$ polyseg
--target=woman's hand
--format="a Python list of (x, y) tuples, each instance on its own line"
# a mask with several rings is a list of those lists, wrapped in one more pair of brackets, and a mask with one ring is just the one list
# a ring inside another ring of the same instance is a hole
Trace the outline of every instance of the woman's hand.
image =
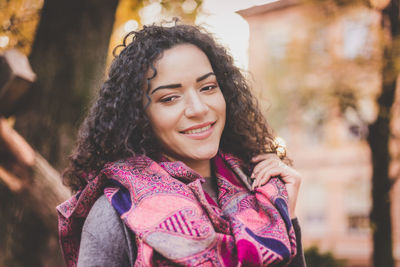
[(262, 154), (252, 158), (252, 162), (256, 164), (254, 168), (251, 176), (254, 180), (252, 187), (253, 190), (267, 183), (269, 179), (275, 176), (280, 176), (285, 184), (288, 194), (288, 203), (289, 213), (291, 218), (296, 218), (295, 210), (297, 199), (298, 194), (301, 182), (301, 175), (295, 170), (289, 166), (283, 163), (276, 154), (271, 153), (269, 154)]

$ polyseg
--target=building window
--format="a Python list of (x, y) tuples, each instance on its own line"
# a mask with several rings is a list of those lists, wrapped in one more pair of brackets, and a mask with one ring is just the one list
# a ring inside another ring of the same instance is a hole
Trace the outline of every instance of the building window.
[(368, 232), (369, 230), (369, 228), (370, 222), (368, 214), (362, 213), (360, 214), (350, 214), (347, 216), (348, 224), (348, 230), (351, 232), (359, 233), (362, 232)]
[(268, 30), (265, 35), (264, 39), (266, 44), (266, 49), (269, 56), (272, 60), (280, 61), (284, 59), (286, 56), (287, 48), (289, 43), (289, 39), (291, 35), (290, 30), (286, 28), (278, 27), (279, 30), (269, 29)]
[(304, 216), (304, 229), (308, 236), (318, 237), (322, 236), (326, 233), (327, 229), (326, 213), (327, 209), (327, 192), (325, 184), (321, 180), (317, 179), (313, 179), (309, 181), (305, 181), (306, 184), (302, 187), (304, 191), (304, 197), (302, 200), (303, 206), (305, 211)]
[(361, 178), (354, 178), (351, 182), (347, 183), (345, 191), (344, 205), (346, 209), (347, 223), (347, 228), (348, 232), (358, 234), (369, 233), (370, 227), (369, 216), (371, 205), (370, 188), (371, 188), (369, 179), (365, 179)]

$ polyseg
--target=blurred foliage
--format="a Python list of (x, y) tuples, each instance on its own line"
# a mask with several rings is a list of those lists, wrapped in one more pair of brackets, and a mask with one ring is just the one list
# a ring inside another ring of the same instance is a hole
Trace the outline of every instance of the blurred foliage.
[(350, 6), (359, 5), (372, 6), (371, 0), (303, 0), (304, 3), (309, 3), (314, 4), (316, 3), (322, 6), (327, 9), (330, 9), (331, 11), (338, 10), (338, 8), (340, 8)]
[[(8, 44), (2, 47), (0, 42), (0, 52), (10, 48), (15, 48), (28, 55), (30, 52), (35, 32), (40, 16), (40, 12), (43, 5), (43, 0), (4, 0), (0, 2), (0, 38), (8, 38)], [(142, 20), (141, 11), (146, 7), (150, 5), (159, 5), (161, 10), (159, 16), (166, 21), (172, 21), (172, 18), (177, 17), (183, 22), (193, 24), (197, 15), (201, 8), (202, 0), (163, 0), (159, 1), (149, 0), (120, 0), (116, 14), (113, 34), (110, 41), (110, 55), (113, 48), (120, 43), (127, 31), (124, 30), (124, 26), (127, 21), (132, 20), (136, 21), (138, 28), (142, 26)], [(155, 17), (154, 22), (159, 21)]]
[(328, 252), (322, 253), (319, 250), (316, 246), (312, 246), (304, 251), (304, 253), (306, 261), (308, 267), (344, 267), (348, 266), (346, 265), (344, 260), (340, 260), (335, 258), (332, 253)]
[[(149, 22), (149, 15), (146, 16), (146, 12), (149, 8), (157, 11), (150, 18), (150, 23), (168, 22), (172, 22), (174, 17), (185, 23), (193, 24), (197, 15), (201, 9), (202, 0), (163, 0), (159, 1), (151, 0), (139, 0), (135, 1), (129, 0), (120, 0), (117, 10), (113, 33), (110, 40), (109, 53), (109, 60), (112, 59), (112, 52), (114, 48), (121, 43), (123, 38), (129, 31), (138, 29)], [(131, 25), (127, 25), (127, 23), (131, 23)]]
[(186, 1), (178, 0), (162, 0), (160, 3), (163, 8), (163, 15), (168, 18), (169, 17), (170, 18), (176, 16), (180, 17), (183, 22), (189, 23), (193, 24), (201, 8), (202, 0), (184, 0)]
[[(136, 1), (128, 0), (120, 0), (116, 15), (115, 28), (119, 28), (119, 27), (129, 20), (134, 20), (138, 22), (138, 26), (141, 26), (142, 20), (141, 10), (145, 7), (152, 5), (159, 5), (161, 9), (160, 16), (166, 21), (170, 20), (174, 17), (178, 17), (182, 21), (186, 23), (194, 23), (196, 16), (200, 9), (203, 0), (163, 0), (159, 1), (149, 0), (140, 0)], [(195, 7), (192, 9), (184, 9), (184, 7), (189, 5), (190, 3)], [(154, 22), (157, 22), (157, 18), (154, 18)]]
[(12, 47), (17, 49), (27, 55), (29, 54), (40, 14), (41, 9), (43, 4), (43, 0), (2, 0), (0, 3), (0, 38), (8, 38), (8, 44), (5, 46), (0, 46), (0, 52)]
[[(296, 117), (296, 122), (313, 132), (318, 132), (329, 119), (339, 114), (333, 114), (331, 110), (340, 109), (340, 115), (348, 123), (350, 128), (357, 128), (354, 139), (364, 139), (366, 135), (366, 126), (375, 119), (377, 108), (375, 98), (379, 92), (381, 75), (383, 38), (383, 32), (380, 25), (378, 11), (372, 8), (368, 1), (361, 1), (305, 0), (302, 6), (301, 21), (291, 22), (289, 17), (287, 24), (279, 26), (282, 33), (271, 30), (265, 41), (269, 53), (265, 62), (264, 83), (268, 88), (263, 93), (263, 99), (269, 99), (274, 103), (269, 110), (272, 125), (278, 129), (294, 123), (287, 121), (288, 115), (299, 110), (303, 112)], [(283, 53), (278, 49), (284, 49)]]
[[(399, 123), (399, 117), (395, 118), (394, 102), (400, 68), (400, 25), (399, 10), (400, 0), (373, 0), (369, 1), (353, 0), (304, 0), (303, 5), (296, 5), (298, 17), (288, 17), (279, 30), (286, 34), (275, 33), (265, 42), (269, 47), (268, 51), (282, 52), (269, 55), (265, 75), (265, 81), (279, 101), (271, 117), (277, 121), (275, 126), (284, 128), (296, 124), (306, 131), (307, 141), (311, 144), (316, 143), (320, 145), (333, 144), (344, 147), (348, 143), (368, 143), (371, 150), (372, 178), (372, 207), (370, 219), (374, 227), (372, 228), (374, 247), (373, 251), (374, 266), (393, 266), (392, 245), (390, 188), (400, 174), (389, 175), (390, 164), (400, 164), (392, 160), (400, 157), (400, 143), (397, 139), (397, 149), (394, 141), (396, 133), (394, 125)], [(314, 266), (333, 266), (317, 262)], [(275, 114), (291, 120), (276, 119)], [(312, 250), (310, 255), (318, 255), (317, 251)], [(390, 151), (388, 141), (392, 142)], [(325, 255), (329, 263), (329, 255)], [(269, 29), (268, 35), (274, 29)]]

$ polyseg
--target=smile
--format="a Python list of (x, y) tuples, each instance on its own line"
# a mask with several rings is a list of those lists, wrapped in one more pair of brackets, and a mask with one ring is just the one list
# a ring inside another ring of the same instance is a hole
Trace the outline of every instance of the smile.
[(201, 128), (190, 130), (183, 132), (185, 134), (193, 134), (200, 133), (207, 130), (211, 128), (211, 124), (208, 124), (210, 125)]
[(213, 127), (216, 122), (209, 122), (201, 124), (191, 127), (179, 132), (183, 134), (184, 134), (189, 137), (191, 137), (197, 139), (203, 139), (208, 137), (212, 132)]

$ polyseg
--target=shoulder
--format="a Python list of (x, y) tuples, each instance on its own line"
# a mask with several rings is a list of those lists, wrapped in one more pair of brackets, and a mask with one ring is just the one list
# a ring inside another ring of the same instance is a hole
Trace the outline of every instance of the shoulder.
[(155, 162), (148, 157), (142, 155), (138, 155), (133, 157), (122, 159), (112, 162), (106, 163), (99, 174), (104, 176), (110, 179), (114, 179), (118, 180), (122, 177), (130, 177), (134, 176), (134, 177), (138, 178), (142, 177), (144, 172), (148, 172), (150, 170), (150, 166)]
[(154, 161), (148, 157), (143, 155), (138, 155), (136, 156), (122, 159), (112, 162), (110, 162), (104, 165), (102, 172), (113, 171), (129, 171), (136, 170), (140, 171), (140, 170), (148, 168), (151, 164)]
[(119, 217), (117, 213), (110, 203), (104, 195), (98, 198), (92, 207), (86, 219), (83, 227), (83, 231), (91, 232), (91, 234), (95, 234), (99, 232), (113, 232), (117, 230), (122, 227), (122, 222)]
[(131, 250), (130, 237), (118, 214), (104, 195), (102, 195), (95, 203), (91, 209), (85, 221), (82, 232), (78, 262), (78, 266), (128, 266), (132, 258), (130, 255), (132, 254)]

